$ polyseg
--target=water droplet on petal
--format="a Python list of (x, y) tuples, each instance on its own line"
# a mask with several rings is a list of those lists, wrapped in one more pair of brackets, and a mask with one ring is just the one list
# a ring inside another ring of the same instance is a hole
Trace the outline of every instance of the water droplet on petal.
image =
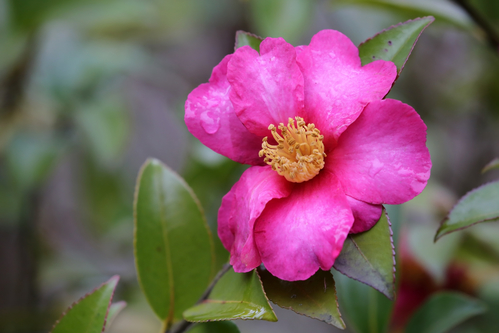
[(209, 134), (213, 134), (217, 132), (220, 127), (220, 118), (217, 113), (210, 111), (204, 111), (200, 116), (201, 124), (204, 130)]

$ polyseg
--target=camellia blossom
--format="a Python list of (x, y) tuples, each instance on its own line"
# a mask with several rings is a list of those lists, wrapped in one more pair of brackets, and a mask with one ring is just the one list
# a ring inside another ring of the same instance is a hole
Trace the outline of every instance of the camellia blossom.
[(185, 121), (190, 132), (209, 148), (237, 162), (251, 165), (223, 199), (218, 216), (218, 234), (224, 246), (230, 253), (230, 261), (236, 272), (248, 272), (263, 263), (274, 276), (290, 281), (307, 279), (319, 269), (329, 270), (340, 252), (347, 234), (367, 231), (380, 219), (383, 204), (400, 204), (413, 198), (423, 190), (430, 175), (431, 163), (426, 144), (426, 126), (413, 108), (397, 100), (383, 99), (397, 77), (397, 68), (392, 62), (380, 60), (362, 66), (357, 47), (342, 33), (325, 29), (314, 36), (309, 45), (294, 47), (281, 38), (267, 38), (260, 44), (260, 53), (246, 45), (227, 56), (215, 67), (208, 83), (202, 84), (191, 92), (185, 104)]

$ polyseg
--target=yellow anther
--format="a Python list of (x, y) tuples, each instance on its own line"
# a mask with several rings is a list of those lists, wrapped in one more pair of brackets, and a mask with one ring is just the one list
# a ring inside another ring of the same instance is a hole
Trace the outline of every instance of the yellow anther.
[(324, 159), (327, 155), (324, 153), (323, 136), (313, 123), (307, 125), (301, 117), (296, 117), (296, 126), (293, 119), (289, 118), (287, 127), (281, 123), (278, 127), (282, 134), (277, 134), (276, 127), (272, 124), (267, 128), (272, 131), (272, 135), (278, 144), (274, 145), (269, 145), (267, 137), (263, 138), (262, 149), (259, 153), (260, 158), (265, 156), (264, 162), (271, 166), (280, 175), (284, 176), (288, 181), (298, 183), (309, 180), (316, 176), (324, 166)]

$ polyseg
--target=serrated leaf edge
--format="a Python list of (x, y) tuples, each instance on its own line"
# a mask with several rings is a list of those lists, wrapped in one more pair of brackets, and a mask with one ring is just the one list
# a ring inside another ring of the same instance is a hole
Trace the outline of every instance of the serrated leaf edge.
[(105, 329), (110, 306), (111, 306), (116, 286), (120, 278), (119, 275), (114, 275), (108, 280), (92, 290), (91, 292), (87, 293), (76, 301), (71, 304), (61, 315), (56, 321), (52, 327), (51, 331), (48, 333), (52, 333), (53, 331), (60, 322), (62, 319), (64, 317), (72, 310), (74, 306), (78, 304), (83, 300), (88, 297), (108, 283), (114, 282), (115, 279), (117, 281), (116, 282), (112, 292), (111, 295), (107, 308), (101, 332), (103, 333)]
[(499, 216), (498, 216), (477, 221), (471, 224), (449, 231), (439, 234), (445, 222), (449, 220), (449, 217), (453, 210), (464, 200), (470, 195), (482, 188), (488, 185), (492, 184), (499, 183), (499, 181), (492, 181), (471, 190), (458, 200), (458, 201), (449, 212), (446, 216), (441, 222), (439, 228), (438, 228), (434, 238), (434, 242), (435, 242), (439, 239), (445, 235), (458, 231), (462, 230), (482, 222), (493, 221), (497, 219), (499, 219)]
[[(329, 271), (324, 271), (326, 272), (330, 272), (332, 278), (334, 282), (334, 290), (336, 307), (338, 311), (340, 321), (343, 325), (343, 327), (339, 327), (335, 325), (322, 320), (316, 317), (313, 317), (309, 315), (304, 313), (298, 312), (291, 306), (290, 305), (289, 307), (280, 305), (277, 303), (273, 303), (280, 307), (284, 309), (287, 309), (292, 311), (299, 315), (301, 315), (312, 319), (321, 321), (331, 325), (340, 329), (345, 329), (346, 325), (343, 319), (340, 311), (339, 306), (338, 298), (336, 288), (336, 283), (334, 279), (333, 274)], [(290, 282), (295, 282), (293, 281), (287, 281)], [(257, 272), (259, 274), (258, 269)]]
[(434, 17), (430, 15), (431, 16), (426, 16), (413, 19), (393, 25), (379, 32), (373, 36), (367, 39), (363, 42), (358, 45), (359, 50), (361, 46), (387, 31), (398, 27), (402, 25), (417, 21), (418, 21), (429, 18), (430, 20), (421, 30), (415, 40), (412, 46), (410, 51), (405, 59), (405, 60), (400, 69), (401, 70), (397, 70), (397, 76), (394, 81), (394, 84), (397, 79), (398, 79), (408, 60), (417, 42), (424, 31), (429, 25), (435, 21)]
[[(395, 300), (395, 296), (396, 268), (396, 256), (394, 244), (393, 239), (393, 232), (391, 226), (391, 222), (385, 208), (383, 206), (383, 211), (387, 219), (390, 235), (390, 241), (392, 250), (393, 268), (393, 284), (391, 289), (392, 293), (391, 295), (387, 295), (382, 291), (377, 288), (362, 281), (345, 273), (338, 269), (333, 265), (332, 269), (333, 268), (342, 274), (354, 280), (364, 284), (374, 289), (379, 292), (392, 301)], [(367, 259), (360, 249), (352, 239), (356, 247), (369, 264), (372, 267), (371, 263)]]
[(237, 50), (238, 46), (237, 48), (239, 37), (242, 33), (243, 34), (253, 37), (261, 41), (265, 40), (263, 38), (255, 34), (248, 32), (247, 32), (243, 30), (237, 30), (235, 36), (234, 52), (236, 50)]

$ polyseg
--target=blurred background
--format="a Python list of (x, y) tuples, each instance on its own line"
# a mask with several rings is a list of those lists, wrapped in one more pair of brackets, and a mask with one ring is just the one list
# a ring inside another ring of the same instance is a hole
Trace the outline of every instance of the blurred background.
[[(459, 5), (450, 1), (366, 0), (93, 0), (0, 0), (0, 332), (47, 332), (68, 305), (116, 273), (122, 277), (114, 300), (125, 300), (129, 304), (112, 325), (110, 332), (158, 332), (160, 326), (138, 287), (133, 256), (133, 224), (132, 207), (135, 178), (146, 157), (156, 157), (180, 173), (199, 196), (212, 229), (216, 235), (216, 215), (222, 198), (245, 168), (203, 147), (187, 130), (183, 120), (183, 106), (189, 91), (208, 80), (212, 69), (227, 54), (233, 52), (235, 31), (244, 30), (263, 36), (281, 36), (294, 45), (308, 44), (312, 35), (322, 29), (336, 29), (347, 35), (357, 45), (381, 30), (408, 19), (432, 14), (437, 19), (423, 34), (390, 96), (414, 106), (428, 126), (428, 143), (433, 163), (432, 176), (426, 190), (416, 199), (400, 207), (389, 207), (398, 250), (399, 295), (405, 295), (397, 304), (393, 321), (403, 326), (404, 318), (430, 294), (441, 289), (460, 290), (485, 300), (491, 311), (460, 326), (455, 332), (493, 332), (499, 321), (493, 315), (499, 304), (499, 226), (493, 223), (474, 226), (466, 231), (449, 235), (433, 245), (433, 237), (439, 223), (459, 197), (477, 186), (499, 178), (498, 170), (482, 174), (481, 169), (499, 153), (499, 53), (488, 45), (484, 32)], [(335, 328), (278, 308), (279, 323), (238, 322), (242, 332), (285, 332), (296, 331), (333, 332)], [(499, 2), (495, 0), (468, 0), (469, 4), (494, 28), (499, 31)]]

